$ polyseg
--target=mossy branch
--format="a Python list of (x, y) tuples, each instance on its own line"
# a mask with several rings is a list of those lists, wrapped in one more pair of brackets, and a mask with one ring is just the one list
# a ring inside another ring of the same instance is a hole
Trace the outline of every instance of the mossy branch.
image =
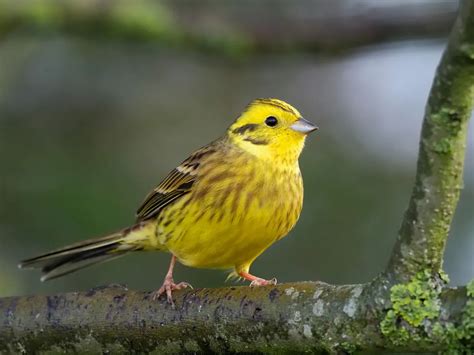
[[(236, 352), (304, 352), (309, 351), (350, 352), (357, 349), (371, 350), (396, 348), (395, 344), (389, 344), (379, 330), (380, 318), (388, 304), (375, 285), (359, 285), (333, 286), (321, 283), (307, 282), (258, 288), (238, 287), (215, 289), (190, 290), (175, 292), (176, 308), (172, 308), (164, 299), (153, 301), (149, 292), (130, 291), (121, 287), (102, 288), (80, 293), (72, 293), (48, 296), (13, 297), (0, 300), (0, 352), (76, 351), (80, 353), (91, 352), (143, 352), (156, 351), (160, 353), (207, 352), (219, 353)], [(443, 311), (441, 326), (460, 323), (467, 300), (466, 289), (444, 290), (440, 298), (440, 307)], [(446, 343), (434, 339), (428, 345), (408, 344), (407, 349), (415, 350), (437, 350), (446, 348)]]
[(457, 289), (446, 289), (447, 281), (441, 270), (444, 247), (461, 189), (467, 126), (473, 103), (474, 65), (474, 2), (466, 0), (462, 5), (447, 48), (437, 71), (424, 118), (415, 186), (387, 272), (369, 284), (336, 286), (312, 282), (254, 288), (244, 287), (175, 291), (176, 306), (175, 310), (165, 301), (151, 301), (150, 293), (131, 291), (118, 287), (96, 289), (89, 292), (44, 296), (13, 297), (0, 299), (0, 351), (9, 352), (65, 351), (90, 352), (142, 352), (151, 351), (175, 353), (190, 352), (299, 352), (306, 351), (353, 352), (357, 350), (392, 350), (433, 352), (444, 351), (473, 352), (474, 310), (474, 283)]
[(416, 180), (412, 194), (388, 268), (388, 273), (395, 281), (407, 281), (419, 272), (427, 269), (436, 274), (441, 270), (445, 247), (450, 227), (463, 184), (463, 173), (468, 122), (471, 116), (474, 100), (474, 1), (463, 1), (455, 24), (450, 35), (448, 44), (437, 70), (427, 105), (421, 135)]

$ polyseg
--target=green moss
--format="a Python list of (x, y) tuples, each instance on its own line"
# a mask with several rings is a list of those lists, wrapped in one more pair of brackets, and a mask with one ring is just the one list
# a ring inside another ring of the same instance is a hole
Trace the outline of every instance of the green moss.
[(462, 321), (461, 326), (458, 330), (458, 338), (462, 340), (463, 339), (471, 343), (471, 347), (474, 340), (474, 279), (468, 283), (467, 287), (467, 291), (468, 299), (466, 305), (464, 309)]
[(439, 315), (440, 307), (440, 302), (438, 297), (441, 291), (441, 287), (437, 287), (436, 283), (432, 281), (429, 273), (419, 273), (412, 281), (407, 284), (401, 284), (393, 286), (391, 290), (391, 299), (393, 306), (393, 312), (396, 317), (400, 317), (411, 326), (416, 327), (420, 326), (424, 320), (434, 319)]
[(460, 324), (457, 326), (451, 323), (446, 323), (443, 325), (436, 323), (433, 327), (432, 336), (437, 339), (441, 339), (447, 346), (446, 349), (447, 349), (446, 353), (451, 354), (472, 353), (474, 349), (473, 339), (474, 341), (474, 280), (472, 280), (467, 286), (467, 293), (468, 299), (462, 314), (462, 318)]
[(458, 140), (457, 137), (462, 127), (461, 126), (460, 116), (458, 111), (450, 108), (442, 107), (439, 112), (431, 114), (431, 121), (433, 124), (434, 132), (439, 135), (442, 130), (442, 135), (437, 139), (434, 140), (431, 147), (434, 152), (441, 154), (451, 154)]
[(450, 138), (443, 138), (445, 139), (441, 139), (439, 142), (435, 142), (432, 147), (433, 151), (438, 152), (436, 153), (446, 154), (450, 153), (452, 150), (452, 143)]
[(468, 297), (461, 321), (458, 325), (440, 320), (441, 306), (440, 295), (443, 287), (449, 280), (445, 272), (440, 272), (439, 279), (432, 277), (429, 271), (418, 273), (409, 283), (394, 285), (391, 289), (391, 296), (392, 308), (388, 310), (381, 324), (381, 332), (394, 346), (402, 346), (414, 343), (437, 343), (445, 344), (447, 353), (465, 353), (473, 349), (474, 327), (474, 279), (467, 287), (467, 293)]
[(431, 120), (438, 128), (442, 128), (444, 133), (445, 132), (451, 135), (457, 135), (461, 129), (461, 123), (460, 116), (458, 110), (447, 107), (442, 107), (438, 112), (431, 115)]
[(352, 354), (356, 352), (357, 351), (357, 347), (355, 344), (348, 342), (342, 342), (340, 345), (340, 350), (341, 350), (346, 354)]

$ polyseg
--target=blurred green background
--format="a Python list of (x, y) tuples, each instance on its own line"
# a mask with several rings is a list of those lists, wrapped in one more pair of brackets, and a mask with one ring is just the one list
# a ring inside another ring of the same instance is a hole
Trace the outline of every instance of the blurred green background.
[[(277, 7), (266, 4), (204, 1), (199, 7), (195, 2), (138, 2), (145, 7), (151, 4), (161, 19), (163, 10), (181, 20), (170, 24), (136, 11), (120, 11), (121, 16), (135, 15), (131, 25), (151, 23), (187, 31), (188, 36), (159, 35), (157, 39), (126, 35), (109, 29), (116, 25), (123, 30), (125, 19), (102, 28), (100, 16), (93, 20), (100, 24), (86, 29), (73, 22), (61, 23), (61, 12), (40, 10), (40, 2), (33, 1), (25, 16), (9, 2), (2, 0), (3, 12), (0, 18), (0, 296), (80, 290), (111, 283), (122, 283), (134, 288), (150, 290), (160, 287), (170, 256), (158, 253), (141, 253), (80, 271), (67, 277), (41, 284), (37, 272), (17, 270), (17, 261), (79, 240), (109, 233), (133, 223), (135, 211), (148, 191), (192, 151), (222, 134), (249, 101), (258, 97), (278, 97), (296, 106), (305, 117), (318, 124), (321, 130), (310, 137), (300, 162), (305, 183), (305, 205), (300, 221), (289, 236), (270, 248), (254, 264), (252, 272), (266, 278), (277, 277), (279, 281), (320, 280), (332, 283), (354, 283), (367, 281), (379, 273), (387, 263), (412, 188), (422, 114), (435, 69), (442, 53), (456, 1), (386, 1), (385, 5), (372, 1), (332, 2), (324, 1), (302, 2), (310, 7), (279, 1)], [(444, 265), (454, 285), (464, 283), (474, 276), (474, 143), (473, 127), (471, 123), (466, 162), (465, 184), (450, 236)], [(178, 266), (174, 279), (187, 281), (196, 287), (216, 287), (224, 284), (224, 271), (200, 270)], [(242, 13), (260, 13), (266, 15), (263, 22), (247, 21), (250, 27), (256, 23), (255, 42), (239, 39), (252, 37), (235, 36), (236, 27), (222, 29), (229, 24), (240, 24)], [(392, 13), (395, 6), (400, 16), (388, 19), (400, 27), (376, 26), (387, 12)], [(374, 26), (359, 31), (348, 19), (363, 19)], [(326, 31), (322, 23), (332, 23), (335, 31)], [(98, 4), (88, 0), (91, 13)]]

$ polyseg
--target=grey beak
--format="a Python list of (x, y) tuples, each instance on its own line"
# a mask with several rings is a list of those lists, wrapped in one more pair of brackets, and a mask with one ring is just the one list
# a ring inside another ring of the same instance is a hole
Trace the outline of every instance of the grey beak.
[(294, 123), (290, 126), (291, 129), (297, 132), (299, 132), (304, 134), (308, 134), (314, 131), (319, 129), (316, 125), (312, 123), (301, 117)]

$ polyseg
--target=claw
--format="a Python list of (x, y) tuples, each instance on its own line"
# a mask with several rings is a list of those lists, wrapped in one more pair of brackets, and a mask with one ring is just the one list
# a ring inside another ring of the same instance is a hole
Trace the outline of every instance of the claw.
[(277, 283), (277, 279), (275, 278), (273, 278), (269, 280), (261, 279), (262, 278), (257, 278), (250, 283), (250, 287), (261, 286), (272, 285), (276, 285)]
[(192, 289), (194, 288), (188, 283), (186, 282), (180, 282), (176, 284), (172, 278), (165, 278), (165, 280), (163, 284), (158, 290), (154, 292), (152, 298), (154, 301), (158, 299), (162, 294), (166, 293), (168, 303), (174, 306), (174, 302), (172, 298), (172, 291), (176, 290), (180, 290), (188, 287)]

